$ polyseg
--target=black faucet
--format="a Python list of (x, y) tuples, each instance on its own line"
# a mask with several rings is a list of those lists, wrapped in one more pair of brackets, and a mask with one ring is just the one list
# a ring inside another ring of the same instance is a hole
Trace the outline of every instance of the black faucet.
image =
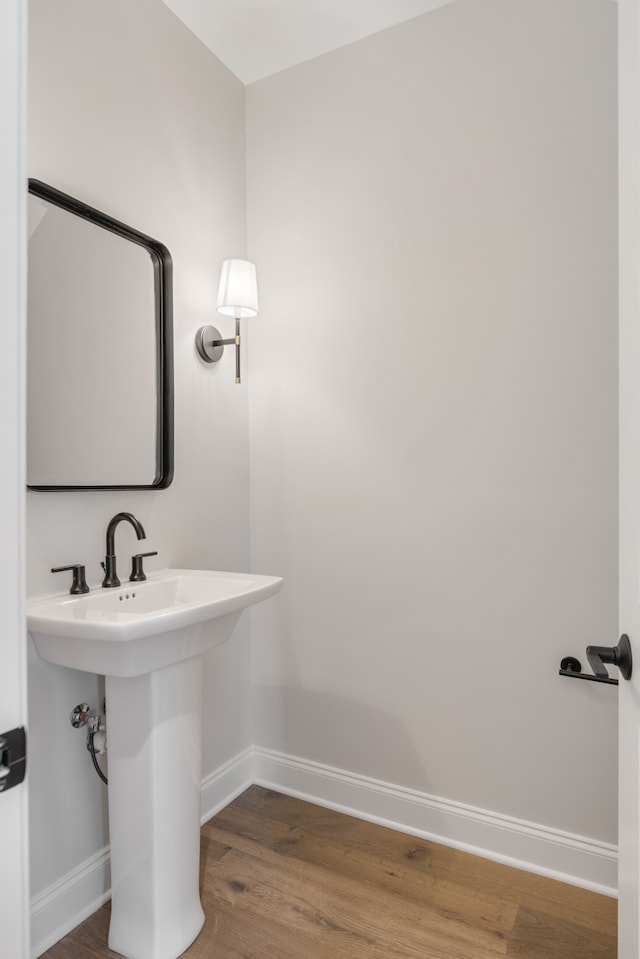
[(116, 561), (114, 541), (116, 528), (120, 522), (125, 521), (129, 522), (133, 527), (139, 540), (147, 537), (142, 525), (139, 521), (133, 514), (126, 512), (120, 512), (111, 519), (108, 525), (106, 535), (106, 552), (105, 561), (102, 565), (105, 572), (105, 576), (102, 582), (102, 588), (119, 587), (121, 584), (118, 578), (116, 568)]

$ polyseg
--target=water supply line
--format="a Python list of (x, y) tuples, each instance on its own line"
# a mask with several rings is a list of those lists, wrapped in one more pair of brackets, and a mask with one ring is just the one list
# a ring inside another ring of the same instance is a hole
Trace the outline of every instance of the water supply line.
[[(103, 700), (103, 710), (102, 714), (85, 702), (75, 706), (70, 715), (71, 725), (75, 728), (87, 727), (86, 747), (90, 754), (94, 769), (104, 784), (108, 786), (108, 780), (99, 765), (97, 758), (98, 751), (106, 751), (106, 706)], [(96, 748), (95, 738), (97, 736), (102, 744), (100, 750)]]

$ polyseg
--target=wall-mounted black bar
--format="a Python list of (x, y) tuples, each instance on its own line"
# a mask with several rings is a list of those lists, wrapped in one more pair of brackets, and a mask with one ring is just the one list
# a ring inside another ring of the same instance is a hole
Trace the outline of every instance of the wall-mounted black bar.
[(586, 651), (587, 657), (593, 670), (593, 674), (582, 672), (582, 666), (579, 660), (570, 656), (562, 658), (558, 675), (589, 681), (618, 685), (618, 680), (610, 677), (605, 664), (611, 664), (617, 666), (624, 679), (630, 679), (632, 672), (632, 657), (630, 641), (627, 635), (623, 633), (616, 647), (587, 646)]
[[(561, 662), (559, 671), (559, 675), (584, 680), (618, 685), (618, 680), (608, 676), (605, 678), (592, 674), (582, 672), (582, 663), (573, 657), (565, 657)], [(567, 660), (571, 660), (571, 665), (567, 667)]]

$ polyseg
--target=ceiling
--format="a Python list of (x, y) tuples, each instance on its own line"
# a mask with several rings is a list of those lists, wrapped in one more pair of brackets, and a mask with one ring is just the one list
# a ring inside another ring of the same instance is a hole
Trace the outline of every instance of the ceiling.
[(452, 2), (452, 0), (163, 0), (166, 4), (245, 85)]

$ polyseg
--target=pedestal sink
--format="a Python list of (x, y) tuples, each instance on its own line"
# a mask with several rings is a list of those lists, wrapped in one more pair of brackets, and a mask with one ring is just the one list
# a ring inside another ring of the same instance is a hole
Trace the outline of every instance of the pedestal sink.
[(283, 581), (278, 577), (200, 570), (170, 569), (150, 574), (146, 581), (107, 590), (98, 588), (83, 596), (49, 595), (27, 601), (27, 625), (39, 655), (51, 663), (106, 676), (106, 685), (112, 901), (109, 947), (129, 959), (176, 959), (198, 935), (204, 920), (199, 897), (199, 857), (202, 701), (202, 653), (229, 640), (243, 609), (279, 592)]

